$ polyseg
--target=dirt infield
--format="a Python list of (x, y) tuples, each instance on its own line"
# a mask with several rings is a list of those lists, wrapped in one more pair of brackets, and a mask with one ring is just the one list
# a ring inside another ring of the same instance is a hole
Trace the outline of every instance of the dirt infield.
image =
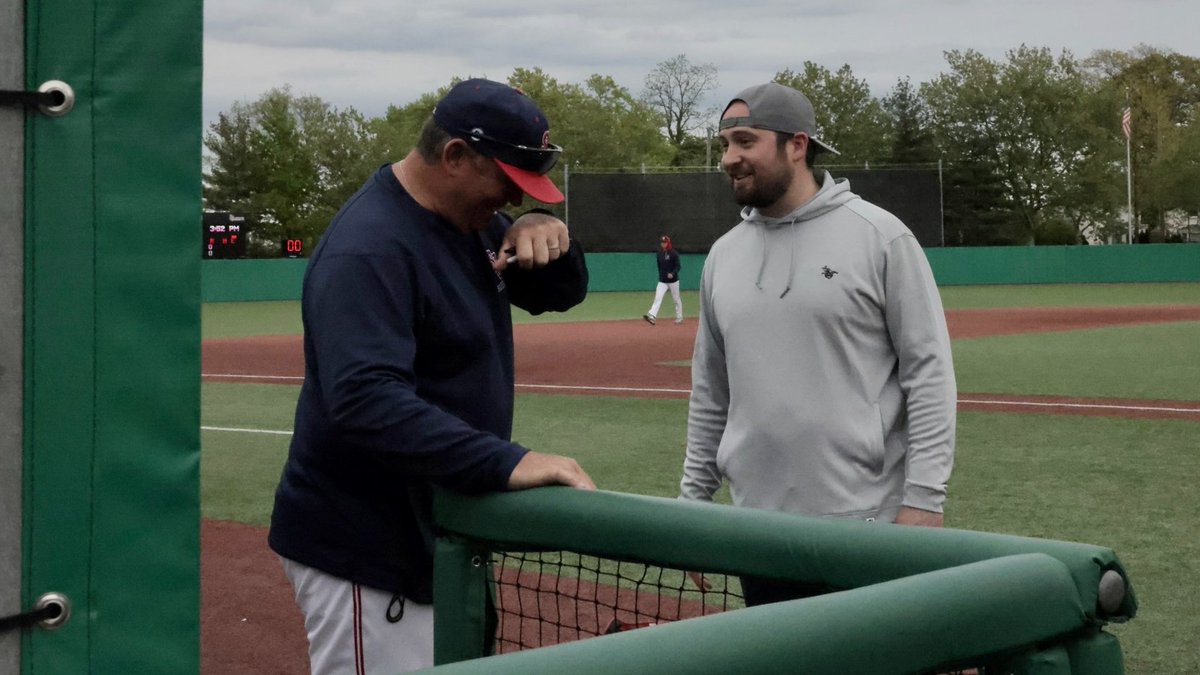
[[(678, 325), (666, 322), (652, 327), (640, 321), (616, 321), (556, 324), (522, 325), (514, 327), (517, 382), (520, 391), (586, 395), (626, 396), (644, 398), (686, 398), (690, 389), (689, 361), (695, 335), (695, 318)], [(1200, 306), (1190, 305), (1149, 307), (1041, 308), (1010, 310), (957, 310), (946, 312), (951, 336), (957, 339), (1044, 332), (1056, 332), (1113, 326), (1200, 320)], [(203, 345), (203, 365), (206, 381), (277, 383), (298, 382), (304, 373), (300, 336), (272, 336), (246, 339), (208, 340)], [(1031, 413), (1192, 419), (1200, 414), (1200, 402), (1149, 401), (994, 395), (980, 392), (960, 392), (960, 409)]]
[[(277, 558), (266, 547), (264, 529), (234, 523), (204, 521), (201, 532), (202, 611), (201, 620), (202, 673), (307, 673), (306, 641), (302, 621)], [(517, 385), (520, 391), (651, 398), (688, 396), (690, 372), (684, 365), (690, 358), (697, 323), (693, 318), (679, 325), (664, 322), (652, 327), (639, 320), (559, 324), (520, 325), (515, 327)], [(1200, 305), (1143, 307), (1049, 308), (1009, 310), (958, 310), (946, 312), (949, 329), (954, 339), (1181, 321), (1200, 321)], [(301, 340), (296, 336), (275, 336), (244, 339), (206, 340), (203, 345), (203, 370), (205, 382), (299, 383), (303, 375)], [(1200, 421), (1200, 401), (1141, 401), (960, 393), (959, 410), (1186, 419)]]

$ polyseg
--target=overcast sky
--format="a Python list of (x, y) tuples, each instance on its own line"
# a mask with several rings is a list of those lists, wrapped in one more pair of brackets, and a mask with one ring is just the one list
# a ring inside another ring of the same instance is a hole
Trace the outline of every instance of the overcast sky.
[(707, 105), (721, 105), (746, 85), (768, 81), (783, 69), (799, 70), (807, 60), (835, 70), (845, 63), (881, 97), (906, 75), (915, 85), (946, 71), (944, 51), (974, 49), (997, 61), (1020, 44), (1068, 51), (1082, 59), (1098, 49), (1129, 50), (1143, 44), (1200, 58), (1200, 0), (751, 0), (739, 3), (726, 0), (594, 0), (587, 2), (547, 0), (206, 0), (204, 35), (204, 126), (235, 101), (253, 101), (270, 88), (290, 84), (295, 94), (315, 94), (338, 108), (352, 107), (369, 116), (380, 116), (389, 104), (402, 106), (458, 77), (481, 76), (504, 81), (516, 67), (539, 67), (561, 82), (582, 84), (590, 74), (609, 75), (636, 95), (642, 92), (645, 75), (658, 63), (682, 53), (693, 63), (717, 66), (719, 82)]

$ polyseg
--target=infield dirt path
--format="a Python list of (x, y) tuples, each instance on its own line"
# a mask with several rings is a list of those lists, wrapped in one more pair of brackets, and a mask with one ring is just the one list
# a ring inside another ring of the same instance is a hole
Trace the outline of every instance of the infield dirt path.
[[(202, 612), (201, 621), (202, 672), (207, 675), (307, 673), (307, 648), (302, 619), (277, 559), (265, 544), (265, 529), (229, 522), (203, 521), (201, 533)], [(695, 318), (678, 325), (666, 321), (652, 327), (639, 320), (515, 326), (517, 383), (520, 390), (587, 395), (685, 398), (690, 387), (689, 361), (696, 329)], [(946, 313), (950, 332), (954, 338), (1065, 331), (1113, 326), (1200, 320), (1200, 305), (1140, 307), (1051, 308), (1003, 310), (953, 310)], [(297, 336), (272, 336), (246, 339), (206, 340), (203, 345), (204, 381), (298, 383), (303, 374), (301, 339)], [(1143, 401), (960, 393), (960, 410), (1188, 419), (1200, 421), (1200, 401)]]

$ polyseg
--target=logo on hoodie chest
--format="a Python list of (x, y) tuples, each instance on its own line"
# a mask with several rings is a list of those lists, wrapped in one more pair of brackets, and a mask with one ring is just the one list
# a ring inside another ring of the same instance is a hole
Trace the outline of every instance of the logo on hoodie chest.
[(838, 274), (837, 270), (833, 270), (827, 266), (823, 266), (821, 272), (822, 276), (827, 279), (832, 279), (834, 275)]

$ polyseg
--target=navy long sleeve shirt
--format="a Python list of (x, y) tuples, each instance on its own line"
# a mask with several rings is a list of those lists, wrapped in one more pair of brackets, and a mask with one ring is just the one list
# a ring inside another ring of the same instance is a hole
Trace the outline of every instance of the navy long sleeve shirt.
[(661, 250), (657, 253), (656, 258), (659, 276), (659, 282), (664, 283), (673, 283), (679, 281), (679, 273), (681, 269), (681, 264), (679, 255), (673, 250)]
[(510, 473), (528, 450), (510, 441), (514, 397), (513, 350), (510, 303), (534, 313), (567, 310), (586, 295), (587, 275), (581, 247), (574, 241), (564, 257), (537, 271), (512, 266), (501, 276), (491, 268), (511, 219), (499, 213), (486, 231), (465, 234), (415, 202), (385, 165), (352, 197), (333, 220), (309, 261), (302, 288), (305, 376), (297, 405), (294, 436), (276, 495), (268, 543), (280, 555), (338, 577), (428, 603), (432, 597), (432, 484), (470, 493), (505, 489)]

